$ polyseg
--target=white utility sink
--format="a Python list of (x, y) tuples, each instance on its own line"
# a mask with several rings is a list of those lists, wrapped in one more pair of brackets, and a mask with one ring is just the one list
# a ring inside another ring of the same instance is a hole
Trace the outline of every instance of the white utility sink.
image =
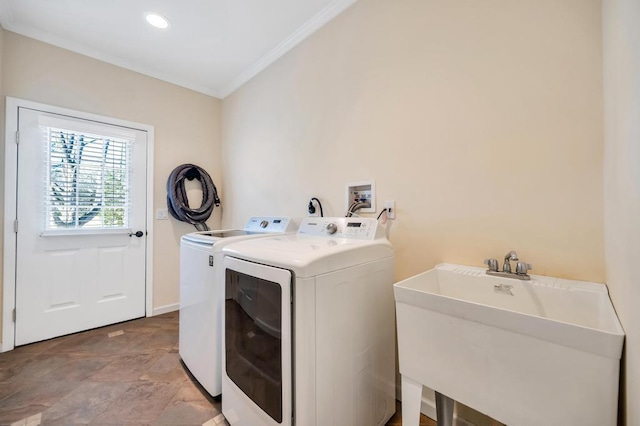
[(529, 281), (485, 275), (485, 269), (451, 264), (440, 264), (431, 270), (395, 284), (400, 372), (402, 376), (403, 424), (417, 423), (422, 385), (473, 408), (509, 425), (616, 425), (619, 369), (624, 333), (613, 308), (606, 285), (533, 275)]

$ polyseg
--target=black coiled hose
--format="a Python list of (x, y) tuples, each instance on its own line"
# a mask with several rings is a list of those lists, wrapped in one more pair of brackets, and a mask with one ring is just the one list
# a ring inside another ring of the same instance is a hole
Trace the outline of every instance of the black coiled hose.
[[(168, 210), (172, 217), (178, 220), (192, 224), (199, 230), (210, 230), (205, 222), (213, 212), (214, 206), (220, 206), (220, 200), (218, 196), (216, 187), (208, 173), (199, 166), (191, 164), (184, 164), (175, 168), (171, 173), (167, 181), (167, 200)], [(185, 187), (185, 179), (190, 180), (197, 179), (202, 185), (203, 196), (201, 206), (195, 209), (190, 208)]]

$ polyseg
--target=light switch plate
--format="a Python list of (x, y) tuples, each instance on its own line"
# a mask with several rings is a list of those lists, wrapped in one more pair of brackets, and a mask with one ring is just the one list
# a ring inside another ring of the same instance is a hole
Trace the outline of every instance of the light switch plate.
[(168, 220), (168, 210), (166, 209), (157, 209), (156, 212), (156, 220)]

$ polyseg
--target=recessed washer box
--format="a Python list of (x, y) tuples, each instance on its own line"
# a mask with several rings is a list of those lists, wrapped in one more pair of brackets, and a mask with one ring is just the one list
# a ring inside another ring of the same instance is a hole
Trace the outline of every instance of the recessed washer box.
[(345, 211), (347, 211), (353, 202), (364, 202), (370, 205), (368, 207), (364, 207), (358, 210), (358, 212), (369, 213), (376, 213), (375, 194), (375, 180), (367, 180), (358, 182), (348, 183), (346, 186), (346, 202)]

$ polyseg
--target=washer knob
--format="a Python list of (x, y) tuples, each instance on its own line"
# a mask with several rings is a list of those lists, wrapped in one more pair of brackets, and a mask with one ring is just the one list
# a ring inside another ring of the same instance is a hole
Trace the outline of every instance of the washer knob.
[(260, 224), (260, 225), (262, 228), (266, 228), (268, 226), (269, 222), (267, 220), (263, 220)]
[(335, 234), (337, 230), (337, 226), (333, 223), (329, 223), (326, 227), (326, 230), (328, 234)]

